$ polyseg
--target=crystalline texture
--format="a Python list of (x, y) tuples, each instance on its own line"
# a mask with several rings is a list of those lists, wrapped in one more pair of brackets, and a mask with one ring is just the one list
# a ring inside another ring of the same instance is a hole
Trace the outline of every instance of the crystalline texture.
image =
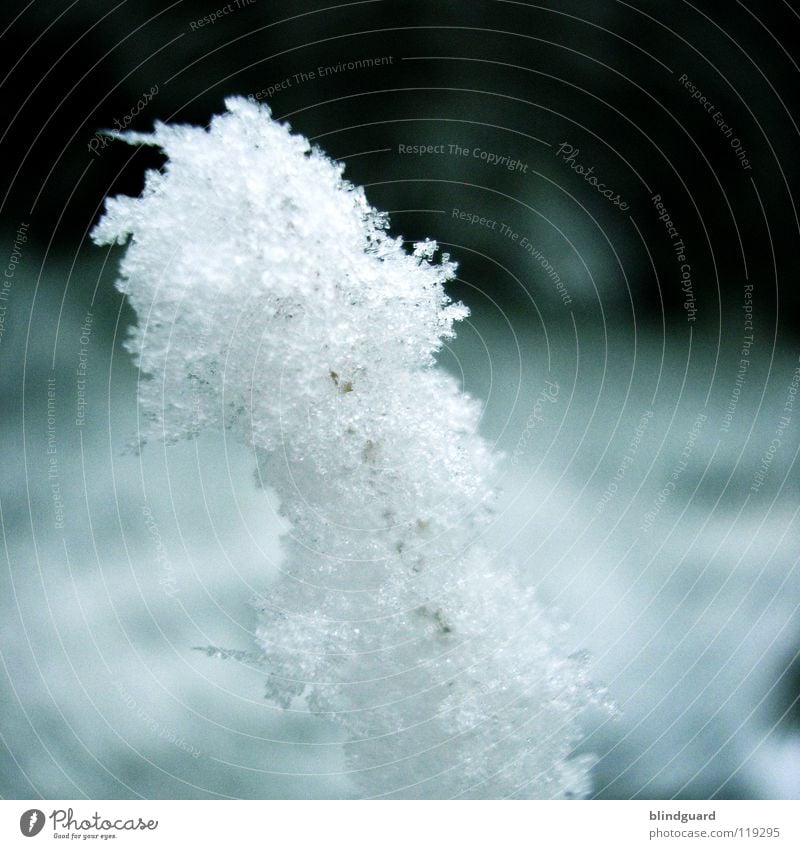
[(282, 575), (261, 598), (258, 637), (268, 671), (267, 696), (284, 706), (301, 697), (310, 709), (332, 715), (348, 732), (347, 757), (352, 776), (362, 795), (562, 798), (587, 793), (587, 764), (568, 757), (576, 741), (575, 716), (589, 692), (577, 666), (559, 654), (556, 632), (508, 564), (495, 562), (478, 541), (489, 513), (495, 460), (477, 431), (479, 409), (434, 362), (434, 354), (468, 310), (448, 299), (442, 286), (455, 272), (447, 257), (435, 264), (435, 242), (417, 243), (412, 254), (386, 232), (387, 218), (370, 207), (362, 190), (342, 180), (342, 167), (270, 117), (269, 109), (234, 97), (207, 128), (157, 125), (153, 135), (122, 134), (126, 141), (160, 146), (169, 158), (162, 172), (149, 171), (141, 198), (112, 198), (92, 237), (100, 244), (128, 243), (118, 283), (140, 317), (129, 344), (144, 375), (139, 398), (152, 436), (172, 440), (212, 427), (229, 427), (256, 450), (260, 477), (276, 489), (291, 525)]

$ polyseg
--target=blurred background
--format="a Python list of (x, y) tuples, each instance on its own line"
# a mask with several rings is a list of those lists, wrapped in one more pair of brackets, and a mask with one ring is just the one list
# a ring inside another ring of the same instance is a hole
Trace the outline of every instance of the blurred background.
[[(281, 522), (273, 494), (255, 487), (253, 457), (220, 434), (135, 453), (137, 373), (122, 345), (134, 315), (113, 283), (121, 249), (97, 249), (87, 239), (108, 194), (139, 194), (145, 169), (162, 165), (158, 152), (109, 141), (104, 128), (151, 129), (155, 120), (205, 125), (232, 93), (256, 99), (340, 162), (377, 208), (390, 211), (392, 232), (409, 240), (433, 237), (460, 265), (450, 293), (472, 312), (440, 359), (484, 405), (483, 433), (504, 455), (494, 536), (564, 622), (618, 710), (585, 717), (583, 751), (595, 753), (594, 792), (600, 798), (796, 798), (800, 788), (800, 577), (797, 566), (800, 345), (798, 334), (798, 56), (800, 10), (795, 3), (529, 2), (429, 0), (175, 2), (9, 1), (2, 6), (2, 198), (0, 316), (3, 472), (0, 493), (4, 559), (0, 623), (0, 795), (9, 798), (341, 797), (350, 793), (336, 732), (317, 717), (276, 709), (262, 699), (264, 673), (252, 656), (253, 594), (265, 591), (280, 561)], [(211, 645), (233, 650), (216, 657), (195, 649)]]

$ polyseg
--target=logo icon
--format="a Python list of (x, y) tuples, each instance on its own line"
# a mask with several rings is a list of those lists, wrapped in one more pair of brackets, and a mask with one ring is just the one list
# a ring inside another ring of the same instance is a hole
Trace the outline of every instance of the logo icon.
[(23, 813), (20, 819), (20, 829), (22, 834), (28, 837), (37, 836), (44, 826), (45, 822), (45, 815), (40, 809), (29, 809)]

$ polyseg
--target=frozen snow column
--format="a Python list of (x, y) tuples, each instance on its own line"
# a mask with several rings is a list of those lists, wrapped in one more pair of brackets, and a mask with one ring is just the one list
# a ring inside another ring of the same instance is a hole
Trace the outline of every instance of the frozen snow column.
[(498, 561), (476, 541), (490, 516), (495, 459), (477, 431), (479, 407), (433, 359), (467, 309), (450, 301), (443, 288), (456, 269), (446, 255), (436, 262), (436, 242), (417, 243), (411, 252), (387, 233), (387, 218), (369, 205), (363, 191), (342, 179), (343, 168), (271, 117), (268, 108), (235, 97), (207, 129), (159, 124), (152, 135), (119, 134), (127, 142), (158, 145), (169, 158), (162, 172), (149, 171), (141, 198), (112, 198), (92, 235), (99, 244), (128, 243), (118, 283), (140, 317), (128, 344), (146, 378), (141, 383), (140, 403), (153, 438), (177, 439), (211, 426), (229, 428), (256, 450), (260, 476), (276, 490), (291, 526), (281, 577), (263, 592), (257, 636), (268, 669), (267, 696), (286, 707), (301, 698), (310, 710), (330, 713), (348, 731), (347, 766), (360, 795), (563, 798), (588, 793), (588, 763), (569, 757), (579, 736), (574, 718), (591, 694), (578, 665), (561, 654), (555, 628), (507, 562)]

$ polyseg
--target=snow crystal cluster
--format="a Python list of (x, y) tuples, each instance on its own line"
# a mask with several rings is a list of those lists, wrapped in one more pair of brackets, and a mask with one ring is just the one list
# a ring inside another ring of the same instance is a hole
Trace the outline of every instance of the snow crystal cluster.
[(387, 233), (387, 218), (369, 206), (363, 191), (342, 179), (343, 168), (271, 117), (267, 107), (234, 97), (207, 128), (157, 125), (153, 135), (120, 134), (127, 142), (160, 146), (169, 159), (161, 171), (149, 171), (141, 198), (112, 198), (92, 237), (98, 244), (128, 243), (117, 283), (139, 315), (129, 345), (142, 372), (140, 403), (150, 437), (174, 440), (214, 426), (228, 428), (254, 448), (259, 478), (277, 491), (290, 526), (281, 576), (259, 598), (258, 640), (268, 672), (267, 698), (332, 716), (347, 732), (347, 768), (360, 796), (570, 798), (588, 793), (588, 762), (570, 756), (578, 739), (575, 717), (590, 696), (580, 665), (560, 653), (558, 633), (508, 563), (494, 560), (479, 542), (490, 513), (495, 459), (478, 432), (479, 405), (460, 391), (455, 378), (435, 367), (434, 355), (467, 310), (449, 300), (442, 286), (456, 271), (446, 255), (435, 263), (436, 243), (417, 243), (411, 252)]

